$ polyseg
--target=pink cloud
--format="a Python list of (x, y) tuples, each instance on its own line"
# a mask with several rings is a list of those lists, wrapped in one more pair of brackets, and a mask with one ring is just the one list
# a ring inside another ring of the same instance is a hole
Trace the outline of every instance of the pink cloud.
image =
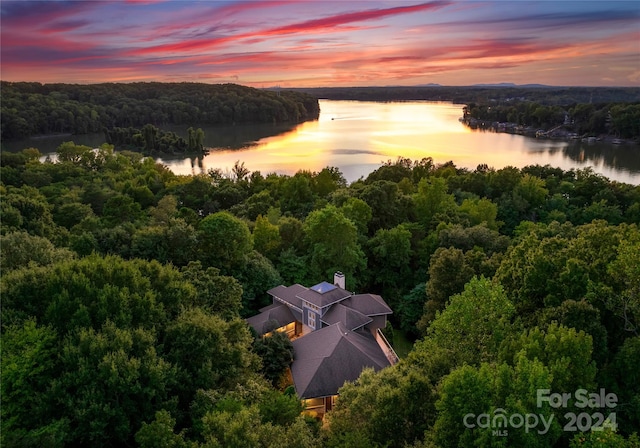
[(331, 33), (361, 30), (369, 28), (352, 26), (348, 27), (343, 26), (352, 23), (373, 20), (401, 14), (437, 9), (450, 4), (442, 0), (410, 6), (402, 6), (383, 9), (374, 9), (340, 14), (257, 31), (247, 32), (229, 36), (186, 40), (176, 43), (163, 44), (135, 50), (131, 53), (137, 55), (178, 51), (196, 51), (213, 48), (225, 43), (248, 39), (254, 43), (260, 42), (267, 37), (304, 33)]
[(260, 34), (265, 35), (272, 35), (296, 33), (307, 32), (311, 32), (323, 29), (329, 29), (350, 23), (381, 19), (390, 16), (437, 9), (449, 4), (451, 2), (441, 1), (432, 2), (409, 6), (402, 6), (383, 9), (374, 9), (341, 14), (283, 26), (264, 31)]

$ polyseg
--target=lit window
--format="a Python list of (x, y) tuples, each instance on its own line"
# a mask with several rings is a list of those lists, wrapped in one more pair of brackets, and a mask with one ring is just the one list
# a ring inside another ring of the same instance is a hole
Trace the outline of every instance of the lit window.
[(316, 326), (316, 315), (310, 310), (308, 310), (308, 323), (309, 327), (315, 330)]

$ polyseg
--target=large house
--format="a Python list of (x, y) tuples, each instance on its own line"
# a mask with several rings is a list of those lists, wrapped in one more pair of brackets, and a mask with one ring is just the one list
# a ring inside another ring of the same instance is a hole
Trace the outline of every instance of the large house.
[(287, 333), (294, 347), (294, 360), (291, 366), (292, 379), (298, 396), (305, 401), (307, 411), (312, 412), (321, 417), (332, 408), (339, 389), (346, 381), (355, 381), (365, 367), (379, 370), (398, 361), (397, 356), (381, 331), (387, 324), (387, 316), (393, 312), (380, 296), (372, 294), (353, 294), (345, 289), (345, 279), (342, 273), (336, 272), (333, 284), (324, 281), (310, 288), (297, 284), (286, 287), (281, 285), (267, 291), (273, 298), (272, 304), (260, 310), (260, 314), (246, 320), (259, 335), (267, 336), (273, 331), (282, 331)]

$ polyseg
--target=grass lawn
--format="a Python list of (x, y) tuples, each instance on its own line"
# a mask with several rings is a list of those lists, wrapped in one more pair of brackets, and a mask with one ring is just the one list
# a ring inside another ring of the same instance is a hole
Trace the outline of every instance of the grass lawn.
[(394, 349), (396, 353), (401, 359), (406, 357), (411, 350), (413, 346), (413, 342), (408, 339), (407, 338), (404, 332), (399, 329), (394, 329), (393, 336), (393, 340), (392, 344)]

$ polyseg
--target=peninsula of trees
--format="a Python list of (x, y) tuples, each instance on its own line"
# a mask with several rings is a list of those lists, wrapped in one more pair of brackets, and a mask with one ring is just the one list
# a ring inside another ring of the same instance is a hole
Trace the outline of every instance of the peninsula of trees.
[(71, 84), (47, 84), (3, 81), (1, 85), (2, 97), (1, 141), (51, 134), (85, 134), (115, 128), (141, 128), (148, 124), (161, 128), (167, 125), (180, 125), (195, 126), (244, 123), (295, 123), (319, 118), (319, 106), (316, 98), (300, 92), (263, 90), (232, 84), (172, 83), (137, 83), (123, 84), (113, 83), (82, 85)]
[(609, 136), (625, 139), (632, 139), (640, 142), (640, 102), (632, 103), (583, 103), (564, 105), (548, 105), (516, 99), (500, 103), (470, 103), (463, 108), (463, 119), (466, 124), (474, 127), (493, 128), (497, 130), (513, 130), (526, 127), (534, 133), (538, 130), (544, 135), (555, 132), (559, 135), (579, 137), (596, 136)]
[[(462, 169), (449, 162), (438, 166), (431, 159), (389, 161), (364, 179), (349, 184), (335, 167), (291, 176), (254, 172), (238, 162), (229, 176), (213, 169), (206, 175), (178, 176), (151, 158), (105, 145), (97, 149), (67, 143), (58, 147), (57, 162), (41, 161), (37, 148), (1, 154), (0, 191), (2, 378), (2, 446), (277, 447), (445, 447), (497, 445), (519, 447), (637, 447), (640, 422), (640, 187), (611, 181), (588, 169), (567, 171), (547, 166)], [(416, 341), (400, 353), (402, 361), (377, 373), (366, 369), (355, 383), (345, 384), (324, 426), (300, 414), (300, 403), (287, 387), (285, 369), (292, 355), (283, 338), (255, 339), (243, 319), (268, 303), (267, 289), (282, 284), (326, 281), (337, 268), (346, 273), (349, 290), (380, 293), (395, 311), (387, 334), (394, 343)], [(571, 401), (562, 409), (537, 404), (537, 389), (574, 394), (579, 390), (617, 394), (616, 408), (580, 409)], [(465, 427), (466, 415), (537, 414), (552, 422), (544, 434), (514, 424), (499, 438), (492, 427)], [(579, 431), (565, 431), (567, 412), (584, 413)], [(584, 430), (587, 416), (605, 428), (599, 432)]]

